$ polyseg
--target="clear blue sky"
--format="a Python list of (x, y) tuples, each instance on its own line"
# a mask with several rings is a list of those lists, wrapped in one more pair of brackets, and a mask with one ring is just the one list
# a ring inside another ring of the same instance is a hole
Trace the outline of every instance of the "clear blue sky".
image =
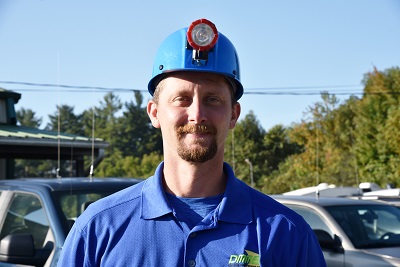
[[(307, 107), (320, 100), (319, 92), (324, 90), (334, 93), (362, 92), (362, 80), (365, 73), (372, 71), (374, 66), (382, 70), (400, 65), (400, 0), (346, 0), (324, 1), (319, 0), (289, 1), (250, 0), (246, 1), (144, 1), (122, 0), (109, 1), (97, 0), (0, 0), (0, 87), (21, 93), (22, 97), (16, 108), (29, 108), (36, 112), (37, 116), (43, 118), (44, 124), (48, 122), (48, 114), (56, 113), (56, 105), (67, 104), (75, 107), (75, 114), (98, 104), (105, 94), (100, 89), (90, 89), (85, 92), (73, 92), (64, 88), (5, 83), (4, 81), (114, 88), (129, 88), (146, 90), (156, 50), (163, 39), (175, 30), (188, 26), (195, 19), (206, 18), (214, 22), (219, 30), (233, 42), (239, 54), (242, 82), (245, 88), (245, 94), (242, 98), (242, 119), (252, 109), (265, 130), (277, 124), (289, 125), (302, 119)], [(133, 99), (132, 92), (117, 93), (123, 102)], [(258, 88), (264, 88), (265, 95), (246, 94)], [(347, 94), (339, 96), (343, 100), (349, 98)], [(149, 95), (145, 93), (145, 101), (149, 100)], [(317, 93), (312, 96), (306, 92)]]

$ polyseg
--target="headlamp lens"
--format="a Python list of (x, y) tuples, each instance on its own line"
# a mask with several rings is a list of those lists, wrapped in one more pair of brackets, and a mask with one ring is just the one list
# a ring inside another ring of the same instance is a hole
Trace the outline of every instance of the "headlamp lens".
[(192, 38), (195, 43), (200, 46), (206, 46), (210, 44), (213, 40), (215, 36), (213, 31), (208, 25), (204, 24), (200, 24), (196, 26), (195, 26), (192, 32)]
[(191, 46), (196, 50), (204, 51), (208, 50), (213, 47), (216, 43), (218, 38), (218, 31), (213, 23), (205, 19), (201, 19), (192, 23), (189, 28), (187, 34), (188, 41)]

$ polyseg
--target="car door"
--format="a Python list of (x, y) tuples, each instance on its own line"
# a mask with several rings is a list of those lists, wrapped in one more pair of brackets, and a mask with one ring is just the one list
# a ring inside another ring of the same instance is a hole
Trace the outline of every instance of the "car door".
[[(33, 240), (33, 245), (28, 249), (18, 251), (19, 247), (13, 247), (9, 250), (3, 251), (0, 257), (2, 261), (0, 266), (15, 266), (10, 263), (24, 264), (27, 266), (40, 262), (44, 264), (48, 258), (54, 246), (54, 242), (48, 220), (46, 216), (41, 202), (38, 196), (30, 193), (20, 192), (14, 192), (6, 204), (7, 208), (0, 226), (0, 241), (2, 245), (7, 244), (9, 240), (16, 236), (30, 237), (26, 240)], [(40, 254), (36, 252), (40, 252), (43, 255), (39, 258), (34, 254)], [(28, 251), (33, 251), (30, 253), (26, 252)]]
[[(292, 204), (284, 204), (286, 205), (295, 211), (303, 217), (311, 227), (314, 230), (322, 230), (326, 232), (333, 238), (335, 238), (335, 233), (328, 225), (322, 216), (315, 210), (309, 207)], [(323, 253), (328, 267), (341, 267), (345, 266), (345, 260), (344, 253), (332, 251), (333, 250), (327, 250), (323, 249)]]

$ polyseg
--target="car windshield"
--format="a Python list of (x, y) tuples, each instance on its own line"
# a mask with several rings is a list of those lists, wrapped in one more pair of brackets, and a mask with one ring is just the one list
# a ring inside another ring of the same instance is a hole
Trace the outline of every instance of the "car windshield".
[(332, 206), (326, 207), (327, 210), (334, 218), (341, 227), (356, 248), (376, 248), (400, 246), (400, 210), (395, 207), (388, 205), (351, 205), (347, 206)]

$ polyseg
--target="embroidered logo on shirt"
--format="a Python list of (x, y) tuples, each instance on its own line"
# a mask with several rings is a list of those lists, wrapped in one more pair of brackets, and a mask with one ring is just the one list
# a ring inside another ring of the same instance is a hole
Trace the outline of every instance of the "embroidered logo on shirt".
[(228, 266), (231, 267), (239, 267), (243, 266), (252, 267), (259, 267), (260, 265), (260, 258), (259, 254), (253, 252), (248, 250), (245, 250), (245, 254), (238, 254), (240, 255), (232, 254), (230, 257)]

